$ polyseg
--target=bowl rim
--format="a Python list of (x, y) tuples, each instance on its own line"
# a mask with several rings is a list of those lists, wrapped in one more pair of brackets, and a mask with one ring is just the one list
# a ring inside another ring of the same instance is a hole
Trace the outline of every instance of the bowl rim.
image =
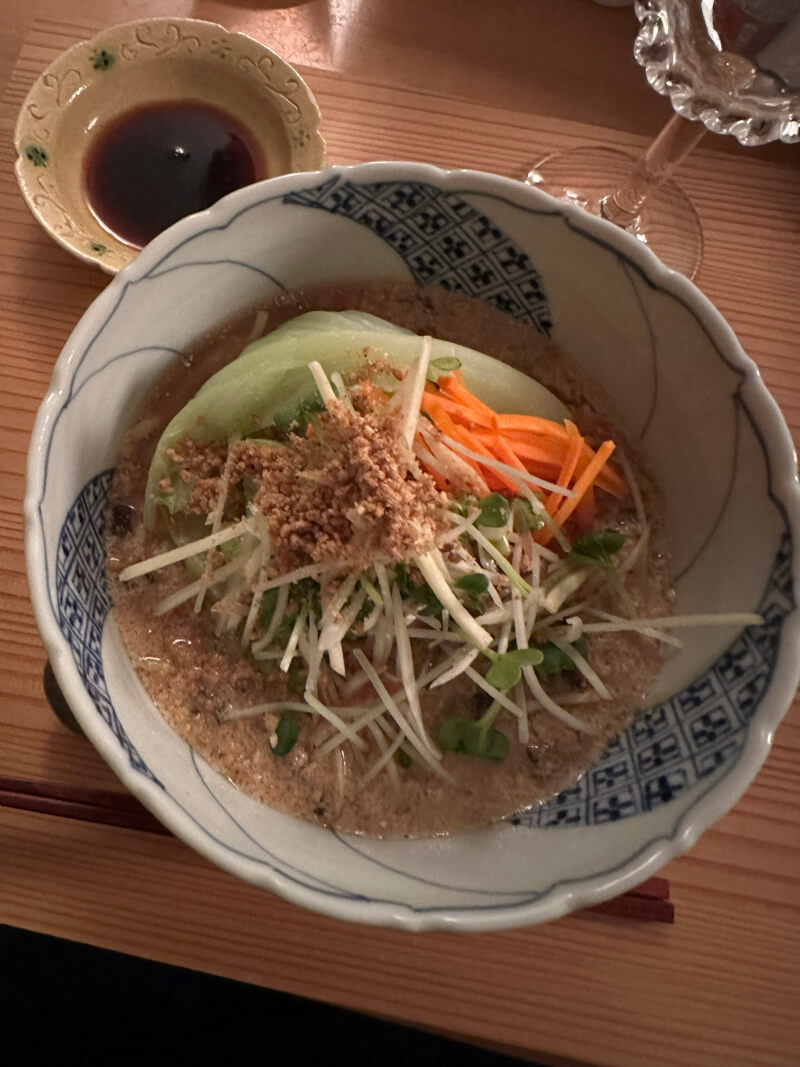
[[(83, 262), (99, 268), (105, 273), (114, 275), (137, 258), (141, 251), (130, 246), (133, 258), (121, 266), (114, 265), (97, 254), (90, 253), (81, 248), (76, 240), (58, 232), (47, 220), (35, 201), (34, 194), (25, 178), (25, 131), (29, 106), (34, 103), (37, 92), (44, 79), (80, 53), (100, 49), (109, 38), (126, 30), (157, 25), (174, 24), (189, 28), (201, 27), (206, 31), (212, 31), (227, 40), (242, 38), (257, 48), (264, 57), (268, 57), (284, 72), (296, 80), (303, 106), (312, 121), (309, 130), (309, 140), (313, 149), (313, 164), (310, 170), (289, 173), (311, 173), (325, 165), (326, 143), (320, 131), (322, 116), (316, 97), (302, 74), (287, 59), (254, 36), (241, 30), (232, 30), (212, 20), (180, 16), (160, 16), (128, 20), (105, 27), (91, 36), (76, 42), (58, 54), (34, 79), (17, 113), (13, 135), (15, 157), (14, 170), (18, 188), (33, 216), (47, 235), (65, 250)], [(99, 224), (100, 230), (107, 239), (116, 242), (123, 250), (129, 247)], [(161, 56), (148, 57), (147, 62), (157, 62)]]
[[(800, 582), (800, 484), (794, 447), (784, 416), (728, 323), (697, 287), (665, 266), (637, 239), (610, 224), (515, 180), (485, 172), (401, 161), (380, 161), (279, 176), (236, 191), (203, 212), (182, 219), (152, 241), (89, 306), (69, 336), (55, 364), (51, 384), (36, 417), (28, 457), (24, 506), (26, 567), (36, 621), (57, 679), (87, 737), (129, 790), (171, 830), (217, 866), (293, 902), (336, 918), (417, 931), (435, 929), (482, 931), (506, 929), (555, 919), (575, 910), (594, 905), (635, 887), (671, 859), (690, 849), (704, 831), (736, 804), (768, 756), (777, 726), (788, 711), (800, 682), (800, 656), (791, 662), (785, 651), (791, 646), (800, 647), (800, 612), (797, 607)], [(115, 308), (125, 289), (195, 235), (210, 228), (225, 229), (239, 213), (263, 199), (266, 191), (278, 196), (306, 185), (317, 185), (336, 177), (361, 181), (425, 181), (448, 190), (502, 199), (515, 205), (563, 216), (569, 227), (603, 245), (635, 267), (645, 280), (675, 297), (700, 322), (725, 362), (741, 376), (741, 389), (770, 461), (771, 491), (793, 535), (792, 572), (793, 609), (786, 617), (781, 637), (782, 652), (768, 694), (748, 728), (742, 750), (725, 775), (700, 792), (669, 832), (653, 839), (611, 870), (552, 885), (535, 900), (480, 910), (450, 907), (427, 910), (396, 902), (329, 897), (294, 883), (280, 872), (251, 867), (218, 844), (154, 784), (132, 768), (98, 714), (82, 682), (51, 607), (45, 576), (45, 542), (38, 515), (43, 496), (43, 456), (55, 417), (68, 393), (73, 361), (96, 321)]]

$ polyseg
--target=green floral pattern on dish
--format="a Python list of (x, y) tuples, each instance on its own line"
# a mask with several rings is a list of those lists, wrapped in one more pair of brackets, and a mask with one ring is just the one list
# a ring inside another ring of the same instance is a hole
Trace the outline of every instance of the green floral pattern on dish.
[(105, 49), (98, 49), (91, 53), (91, 58), (93, 69), (100, 71), (104, 71), (109, 69), (114, 65), (116, 58), (113, 53)]
[(209, 48), (210, 53), (221, 60), (226, 60), (230, 55), (232, 48), (231, 44), (229, 41), (222, 39), (216, 39), (211, 41)]
[(24, 150), (25, 157), (36, 167), (46, 167), (49, 162), (49, 157), (47, 151), (37, 144), (28, 144)]

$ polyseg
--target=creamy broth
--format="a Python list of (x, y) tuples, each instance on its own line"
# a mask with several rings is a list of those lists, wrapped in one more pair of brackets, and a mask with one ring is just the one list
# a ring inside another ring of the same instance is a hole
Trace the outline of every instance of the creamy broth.
[[(363, 752), (347, 742), (320, 759), (315, 752), (332, 731), (328, 724), (303, 715), (299, 739), (287, 756), (276, 757), (269, 746), (279, 719), (277, 712), (238, 721), (221, 721), (231, 709), (299, 698), (291, 674), (259, 669), (233, 636), (218, 637), (204, 613), (195, 614), (190, 603), (157, 618), (155, 606), (169, 591), (187, 583), (183, 564), (177, 564), (124, 585), (114, 578), (123, 568), (168, 546), (157, 536), (145, 531), (142, 520), (143, 495), (152, 453), (165, 425), (211, 374), (237, 356), (247, 341), (310, 309), (362, 309), (420, 334), (429, 334), (489, 353), (538, 379), (566, 403), (583, 434), (594, 441), (613, 436), (635, 471), (651, 528), (647, 557), (626, 576), (627, 607), (643, 618), (669, 614), (672, 603), (667, 554), (662, 543), (659, 496), (621, 432), (603, 394), (578, 371), (570, 358), (540, 334), (483, 303), (441, 290), (389, 284), (324, 288), (284, 297), (266, 307), (254, 309), (200, 342), (154, 388), (123, 442), (111, 496), (108, 547), (116, 623), (142, 682), (166, 721), (206, 760), (241, 789), (273, 807), (338, 830), (391, 837), (436, 835), (484, 825), (537, 803), (573, 783), (635, 714), (662, 662), (662, 644), (631, 632), (592, 635), (590, 664), (610, 689), (611, 699), (603, 700), (575, 674), (548, 683), (548, 691), (594, 729), (581, 734), (528, 703), (529, 741), (521, 744), (513, 715), (502, 711), (495, 724), (509, 737), (509, 751), (502, 763), (446, 751), (441, 763), (454, 781), (443, 781), (415, 762), (378, 774), (365, 786), (361, 778), (381, 753), (369, 732)], [(423, 694), (423, 714), (431, 737), (453, 713), (476, 717), (490, 700), (466, 677)], [(632, 535), (618, 554), (622, 565), (639, 530), (633, 502), (598, 495), (597, 525)], [(620, 614), (618, 592), (598, 579), (593, 602), (597, 609)], [(375, 692), (351, 694), (347, 699), (375, 703)], [(340, 689), (333, 704), (346, 702)]]

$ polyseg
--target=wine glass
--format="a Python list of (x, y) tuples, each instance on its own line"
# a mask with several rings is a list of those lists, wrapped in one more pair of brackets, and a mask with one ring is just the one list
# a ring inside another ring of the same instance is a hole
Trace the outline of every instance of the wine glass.
[(563, 200), (571, 201), (625, 228), (652, 248), (666, 264), (692, 279), (702, 259), (702, 229), (697, 212), (685, 192), (670, 177), (707, 131), (733, 135), (746, 147), (778, 140), (790, 143), (800, 141), (800, 78), (795, 79), (800, 51), (800, 0), (639, 0), (633, 5), (640, 24), (634, 47), (634, 58), (644, 67), (648, 83), (661, 94), (668, 96), (676, 113), (638, 160), (610, 147), (586, 146), (546, 156), (529, 171), (526, 181)]

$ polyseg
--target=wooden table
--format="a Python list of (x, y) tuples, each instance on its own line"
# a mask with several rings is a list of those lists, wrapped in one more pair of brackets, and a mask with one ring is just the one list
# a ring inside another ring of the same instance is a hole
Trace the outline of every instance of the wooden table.
[[(666, 868), (678, 914), (675, 926), (577, 915), (543, 927), (493, 935), (416, 935), (350, 926), (305, 912), (228, 877), (169, 836), (0, 806), (0, 921), (241, 979), (495, 1045), (547, 1063), (622, 1065), (789, 1065), (800, 1061), (800, 709), (794, 704), (765, 766), (743, 800), (686, 855)], [(326, 0), (288, 6), (251, 0), (224, 3), (152, 0), (4, 0), (0, 17), (0, 118), (4, 133), (0, 179), (0, 581), (0, 775), (56, 786), (119, 790), (116, 780), (89, 745), (55, 720), (42, 694), (44, 654), (31, 614), (24, 573), (21, 505), (28, 434), (59, 350), (77, 319), (108, 279), (64, 253), (37, 228), (15, 187), (11, 136), (17, 111), (35, 75), (64, 47), (112, 23), (153, 14), (190, 14), (250, 32), (301, 66), (320, 102), (331, 163), (403, 157), (518, 176), (546, 151), (592, 141), (640, 149), (670, 113), (630, 57), (635, 23), (630, 9), (610, 10), (579, 0)], [(761, 368), (795, 435), (800, 429), (797, 305), (800, 298), (800, 148), (778, 145), (747, 152), (729, 138), (708, 138), (682, 168), (681, 180), (697, 205), (707, 236), (698, 283), (725, 315)]]

